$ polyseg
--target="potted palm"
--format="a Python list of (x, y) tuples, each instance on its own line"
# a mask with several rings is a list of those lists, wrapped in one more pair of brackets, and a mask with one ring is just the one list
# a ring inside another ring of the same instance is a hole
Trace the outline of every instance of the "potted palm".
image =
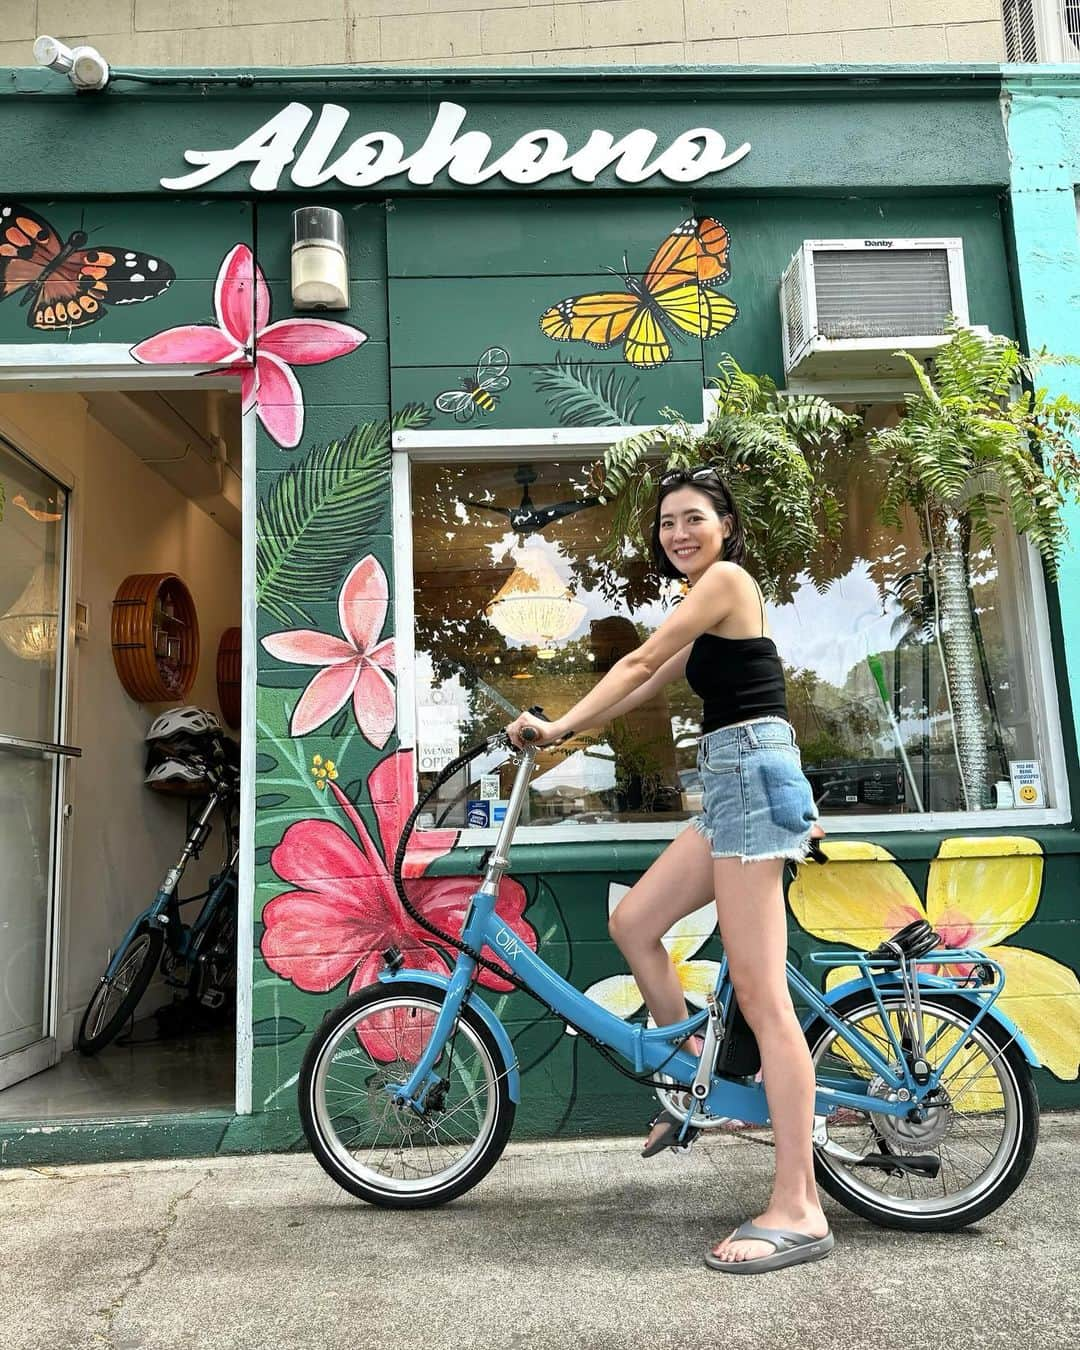
[(990, 548), (997, 525), (1006, 521), (1038, 550), (1050, 578), (1055, 576), (1066, 533), (1062, 512), (1067, 499), (1080, 498), (1080, 462), (1072, 441), (1080, 432), (1080, 404), (1033, 386), (1033, 373), (1041, 364), (1071, 362), (1041, 352), (1027, 359), (1014, 341), (952, 324), (950, 340), (935, 353), (930, 373), (909, 353), (901, 353), (912, 367), (919, 389), (906, 397), (906, 412), (897, 425), (876, 430), (867, 438), (868, 449), (884, 461), (887, 483), (879, 512), (884, 523), (900, 527), (906, 509), (916, 518), (929, 556), (934, 622), (953, 719), (961, 792), (968, 811), (988, 805), (988, 756), (985, 697), (979, 686), (980, 667), (972, 610), (968, 564), (969, 542)]
[(815, 395), (783, 395), (768, 376), (744, 372), (731, 355), (724, 355), (710, 384), (716, 391), (716, 403), (705, 427), (694, 426), (672, 410), (662, 410), (673, 420), (612, 445), (594, 471), (594, 483), (601, 499), (615, 502), (613, 528), (601, 556), (613, 561), (623, 558), (626, 545), (647, 554), (647, 532), (658, 476), (670, 468), (714, 467), (728, 483), (740, 510), (756, 577), (768, 599), (789, 601), (797, 578), (826, 556), (821, 544), (837, 544), (843, 520), (842, 506), (825, 472), (826, 461), (845, 446), (860, 420)]

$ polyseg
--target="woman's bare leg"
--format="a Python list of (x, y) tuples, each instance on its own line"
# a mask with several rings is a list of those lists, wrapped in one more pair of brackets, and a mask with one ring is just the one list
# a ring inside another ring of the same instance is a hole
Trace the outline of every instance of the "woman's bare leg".
[[(714, 895), (714, 879), (709, 844), (697, 830), (688, 827), (674, 840), (620, 901), (609, 922), (609, 931), (628, 963), (649, 1010), (658, 1025), (668, 1025), (683, 1020), (688, 1014), (684, 993), (673, 963), (661, 940), (677, 921), (706, 904)], [(696, 1038), (691, 1043), (695, 1049), (700, 1049)], [(664, 1128), (662, 1124), (653, 1131), (657, 1134)]]
[[(775, 1177), (769, 1205), (754, 1223), (823, 1237), (829, 1228), (820, 1204), (814, 1176), (812, 1148), (814, 1073), (809, 1051), (792, 1003), (786, 980), (787, 925), (782, 886), (782, 860), (743, 863), (736, 859), (718, 859), (714, 861), (715, 889), (721, 936), (738, 1002), (758, 1042), (775, 1144)], [(721, 1260), (736, 1261), (771, 1254), (775, 1249), (766, 1243), (744, 1240), (732, 1244), (730, 1237), (714, 1246), (714, 1252)]]

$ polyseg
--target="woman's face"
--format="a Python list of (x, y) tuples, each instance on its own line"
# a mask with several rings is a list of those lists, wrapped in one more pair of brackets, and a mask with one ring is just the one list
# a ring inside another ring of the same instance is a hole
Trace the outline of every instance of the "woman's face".
[(730, 529), (730, 517), (720, 517), (708, 496), (691, 486), (676, 488), (662, 499), (659, 526), (659, 542), (670, 562), (692, 582), (722, 555), (725, 541)]

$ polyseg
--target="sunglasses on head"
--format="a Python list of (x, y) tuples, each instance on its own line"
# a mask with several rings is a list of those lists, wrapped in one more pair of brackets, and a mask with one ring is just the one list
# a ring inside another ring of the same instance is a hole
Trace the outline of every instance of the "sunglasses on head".
[(658, 481), (660, 487), (666, 487), (675, 483), (690, 483), (711, 480), (719, 483), (719, 476), (716, 470), (710, 467), (702, 467), (693, 470), (679, 469), (670, 470), (661, 475)]

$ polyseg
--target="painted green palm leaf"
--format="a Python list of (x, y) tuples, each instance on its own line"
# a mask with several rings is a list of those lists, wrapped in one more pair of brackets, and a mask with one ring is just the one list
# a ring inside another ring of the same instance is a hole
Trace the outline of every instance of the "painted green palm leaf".
[(282, 622), (293, 623), (297, 616), (310, 621), (302, 606), (334, 595), (347, 564), (355, 559), (361, 539), (374, 529), (387, 504), (392, 431), (422, 427), (430, 421), (430, 412), (421, 405), (409, 405), (389, 419), (359, 425), (341, 440), (314, 449), (278, 477), (257, 513), (256, 601)]
[(604, 368), (586, 363), (567, 361), (557, 354), (553, 365), (533, 370), (535, 388), (544, 395), (550, 411), (566, 426), (616, 426), (632, 424), (643, 396), (638, 393), (638, 383), (635, 378), (628, 383), (620, 376), (617, 367)]

